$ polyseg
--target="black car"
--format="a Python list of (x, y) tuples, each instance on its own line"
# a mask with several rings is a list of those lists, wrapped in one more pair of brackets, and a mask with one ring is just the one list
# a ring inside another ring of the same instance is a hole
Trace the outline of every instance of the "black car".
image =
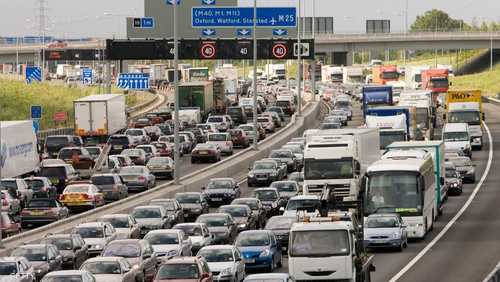
[(84, 241), (79, 234), (49, 234), (41, 240), (41, 243), (50, 244), (55, 245), (58, 249), (62, 256), (63, 263), (62, 264), (63, 267), (67, 267), (73, 269), (77, 269), (81, 266), (83, 262), (87, 260), (88, 256), (88, 250), (87, 246)]
[(187, 128), (186, 131), (192, 132), (194, 135), (198, 144), (201, 143), (205, 143), (206, 141), (206, 136), (200, 128)]
[(272, 150), (269, 156), (270, 158), (279, 159), (284, 163), (286, 163), (287, 167), (287, 172), (293, 172), (297, 170), (297, 163), (296, 158), (292, 151), (287, 149), (282, 149), (278, 150)]
[(261, 201), (263, 206), (267, 213), (267, 217), (278, 215), (280, 211), (280, 208), (286, 206), (286, 200), (285, 200), (279, 196), (279, 191), (275, 188), (260, 188), (253, 191), (253, 196)]
[(281, 180), (281, 177), (278, 164), (275, 160), (267, 160), (263, 161), (256, 161), (251, 168), (247, 176), (247, 182), (249, 187), (260, 185), (266, 185), (266, 186), (275, 181)]
[(194, 220), (200, 215), (209, 212), (209, 206), (207, 201), (205, 197), (202, 193), (196, 192), (188, 192), (184, 193), (176, 193), (175, 198), (183, 208), (184, 216), (184, 220)]
[(297, 222), (297, 217), (293, 216), (272, 216), (268, 221), (264, 229), (272, 231), (275, 235), (277, 240), (281, 242), (282, 250), (284, 251), (288, 250), (289, 235), (291, 227), (292, 227), (293, 223)]
[(236, 198), (240, 197), (241, 193), (239, 185), (234, 179), (230, 178), (215, 178), (211, 179), (206, 187), (202, 187), (203, 193), (210, 205), (214, 206), (218, 206), (222, 204), (226, 204), (230, 203)]
[(82, 138), (78, 136), (66, 135), (54, 135), (50, 136), (47, 136), (44, 143), (45, 147), (45, 152), (49, 158), (56, 158), (60, 150), (65, 147), (79, 147), (83, 146), (83, 142)]
[(109, 137), (107, 144), (110, 146), (110, 150), (109, 155), (111, 155), (120, 154), (123, 150), (127, 149), (132, 148), (134, 143), (132, 139), (129, 135), (116, 134)]
[(232, 205), (246, 205), (250, 208), (252, 212), (252, 216), (256, 217), (255, 218), (255, 221), (256, 229), (259, 229), (264, 227), (266, 223), (267, 217), (267, 213), (262, 204), (260, 200), (256, 198), (239, 198), (234, 200), (231, 204)]
[(229, 115), (235, 124), (235, 125), (246, 124), (247, 122), (247, 115), (244, 108), (240, 106), (236, 106), (232, 107), (228, 107), (226, 111), (226, 114)]

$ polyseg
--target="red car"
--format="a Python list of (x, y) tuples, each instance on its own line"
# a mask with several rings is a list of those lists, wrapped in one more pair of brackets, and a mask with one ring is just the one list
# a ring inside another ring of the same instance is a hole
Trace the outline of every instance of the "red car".
[(146, 118), (150, 120), (153, 126), (154, 125), (155, 125), (163, 123), (165, 120), (161, 117), (155, 114), (149, 114), (145, 116), (147, 117)]
[(245, 131), (241, 129), (233, 129), (229, 130), (229, 134), (230, 133), (234, 148), (235, 147), (237, 147), (248, 148), (250, 144), (250, 140)]
[(20, 224), (15, 222), (15, 221), (10, 215), (6, 213), (1, 213), (2, 218), (2, 222), (0, 227), (2, 234), (3, 238), (17, 234), (21, 233), (21, 228)]
[(134, 128), (143, 128), (148, 126), (152, 126), (153, 125), (151, 121), (149, 119), (145, 118), (140, 118), (142, 119), (138, 119), (134, 124)]
[(155, 141), (150, 144), (156, 147), (160, 157), (169, 157), (173, 158), (173, 149), (170, 143), (165, 142)]
[(158, 268), (154, 282), (180, 281), (185, 282), (213, 282), (213, 274), (209, 270), (208, 264), (204, 258), (200, 256), (201, 257), (177, 257), (164, 261)]

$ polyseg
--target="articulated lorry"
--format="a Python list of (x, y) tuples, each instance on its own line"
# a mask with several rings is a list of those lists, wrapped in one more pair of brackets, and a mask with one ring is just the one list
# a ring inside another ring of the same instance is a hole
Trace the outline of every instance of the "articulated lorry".
[(366, 117), (366, 113), (369, 109), (382, 106), (393, 106), (393, 90), (391, 86), (366, 86), (362, 88), (363, 100), (363, 113)]
[(351, 129), (341, 129), (323, 130), (315, 132), (306, 138), (306, 146), (304, 152), (304, 183), (303, 194), (320, 194), (325, 185), (331, 188), (334, 192), (335, 198), (339, 201), (343, 201), (345, 197), (355, 197), (358, 195), (359, 179), (364, 173), (369, 165), (380, 158), (379, 141), (379, 129), (353, 128)]
[(471, 137), (471, 145), (473, 148), (481, 150), (483, 145), (482, 121), (485, 117), (482, 106), (481, 94), (481, 90), (460, 90), (456, 91), (448, 91), (446, 98), (446, 113), (444, 118), (447, 123), (468, 123)]
[(19, 177), (33, 173), (39, 165), (39, 159), (37, 137), (34, 129), (32, 120), (24, 120), (20, 121), (0, 121), (0, 178), (8, 178)]
[(104, 95), (93, 95), (81, 98), (73, 102), (75, 117), (74, 124), (75, 134), (79, 136), (83, 139), (90, 138), (96, 138), (100, 141), (105, 142), (109, 136), (114, 134), (127, 127), (127, 118), (125, 96), (120, 94), (106, 94)]
[(343, 81), (343, 67), (340, 67), (328, 65), (326, 66), (322, 66), (321, 69), (321, 80), (324, 82), (342, 83)]
[(399, 73), (396, 66), (378, 66), (372, 68), (372, 82), (375, 84), (384, 85), (388, 83), (386, 82), (393, 81), (398, 81), (399, 79)]
[[(367, 110), (367, 114), (365, 118), (365, 122), (368, 128), (380, 128), (380, 146), (384, 148), (393, 141), (405, 141), (410, 140), (413, 138), (416, 127), (415, 118), (415, 109), (411, 107), (395, 106), (386, 106), (382, 107), (372, 108)], [(378, 126), (370, 126), (368, 120), (371, 118), (374, 122), (378, 122), (374, 117), (383, 118), (389, 118), (386, 120), (381, 119), (379, 122), (383, 122)], [(404, 125), (400, 123), (403, 118), (397, 117), (404, 114)]]
[(395, 142), (386, 147), (388, 151), (397, 150), (424, 150), (432, 155), (434, 163), (435, 184), (436, 200), (436, 208), (439, 214), (443, 213), (442, 212), (444, 203), (447, 198), (447, 187), (444, 183), (445, 171), (445, 159), (444, 155), (445, 153), (444, 142), (440, 140), (438, 141), (421, 141), (399, 142)]
[(406, 68), (405, 75), (405, 88), (410, 90), (414, 90), (421, 89), (422, 87), (422, 73), (430, 68), (429, 66), (410, 66)]

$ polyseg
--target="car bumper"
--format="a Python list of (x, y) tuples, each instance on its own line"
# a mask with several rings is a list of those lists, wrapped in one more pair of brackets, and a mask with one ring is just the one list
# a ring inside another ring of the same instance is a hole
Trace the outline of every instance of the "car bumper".
[(127, 182), (124, 184), (126, 184), (129, 190), (137, 190), (146, 189), (147, 183), (143, 182)]
[(227, 204), (232, 202), (235, 198), (235, 196), (208, 196), (208, 198), (207, 199), (210, 204)]
[(272, 264), (272, 257), (260, 257), (256, 258), (244, 258), (245, 266), (246, 269), (254, 269), (269, 268)]
[(389, 248), (400, 247), (403, 242), (402, 243), (402, 239), (390, 239), (384, 240), (386, 239), (382, 240), (364, 240), (364, 246), (367, 248)]
[(248, 176), (247, 180), (249, 184), (258, 184), (256, 185), (262, 184), (267, 185), (275, 181), (277, 181), (278, 177), (272, 177), (270, 176), (266, 178), (249, 178)]
[(195, 155), (197, 156), (192, 155), (191, 158), (191, 159), (196, 161), (201, 160), (199, 161), (209, 160), (213, 160), (217, 159), (217, 156), (213, 155)]
[(116, 191), (107, 191), (103, 192), (103, 193), (105, 201), (115, 201), (120, 200), (120, 193)]
[(22, 216), (21, 218), (21, 222), (23, 225), (26, 224), (31, 224), (35, 225), (40, 224), (48, 224), (56, 221), (59, 219), (56, 217), (36, 216)]
[(158, 176), (169, 176), (173, 174), (172, 170), (168, 169), (169, 170), (165, 169), (163, 170), (157, 169), (155, 170), (150, 170), (153, 175)]
[(71, 202), (69, 202), (61, 201), (61, 203), (70, 209), (75, 208), (91, 208), (94, 206), (94, 202), (92, 201)]

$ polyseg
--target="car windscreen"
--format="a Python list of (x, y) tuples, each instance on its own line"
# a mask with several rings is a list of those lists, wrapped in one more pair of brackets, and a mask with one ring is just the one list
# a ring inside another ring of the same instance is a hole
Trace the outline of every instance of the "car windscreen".
[(65, 238), (56, 237), (52, 238), (46, 238), (41, 241), (41, 243), (52, 244), (56, 246), (59, 250), (73, 250), (73, 246), (72, 241), (70, 238)]
[(75, 233), (79, 234), (82, 238), (103, 238), (104, 236), (102, 228), (98, 227), (80, 227), (75, 229)]
[(159, 209), (151, 208), (147, 208), (142, 209), (134, 209), (133, 213), (132, 214), (136, 219), (153, 218), (161, 218), (161, 212)]
[(260, 163), (255, 163), (253, 167), (254, 170), (272, 170), (276, 169), (276, 165), (275, 163), (267, 162), (258, 162)]
[(207, 119), (207, 123), (221, 123), (225, 120), (221, 117), (210, 117)]
[(185, 235), (188, 236), (201, 236), (202, 234), (202, 230), (200, 226), (198, 225), (177, 225), (173, 228), (175, 229), (184, 231)]
[(103, 217), (105, 218), (101, 218), (99, 221), (103, 222), (107, 222), (111, 224), (114, 228), (128, 228), (130, 227), (128, 218), (124, 217)]
[(195, 194), (177, 194), (176, 197), (176, 199), (179, 203), (184, 204), (197, 204), (201, 203), (201, 200), (199, 195)]
[(348, 234), (346, 230), (317, 230), (313, 231), (298, 231), (292, 232), (290, 242), (290, 250), (289, 252), (291, 257), (324, 257), (340, 255), (348, 255), (349, 253), (350, 246)]
[(226, 134), (210, 134), (208, 137), (208, 141), (216, 142), (223, 141), (227, 141), (228, 139)]
[(249, 216), (247, 208), (243, 207), (231, 206), (233, 207), (221, 207), (219, 208), (220, 212), (229, 214), (234, 217), (247, 217)]
[(186, 280), (199, 279), (200, 273), (199, 275), (199, 270), (197, 264), (191, 263), (193, 264), (165, 264), (161, 265), (156, 275), (156, 280), (180, 280), (184, 279)]
[(275, 182), (277, 183), (272, 183), (271, 186), (273, 188), (277, 188), (278, 192), (297, 192), (298, 189), (297, 188), (296, 184), (292, 182)]
[(254, 196), (258, 199), (262, 201), (274, 201), (278, 199), (278, 195), (277, 195), (276, 191), (272, 190), (256, 190), (258, 191), (254, 191)]
[(114, 256), (128, 258), (132, 258), (139, 257), (141, 253), (141, 249), (139, 245), (134, 243), (125, 243), (119, 242), (121, 243), (112, 243), (106, 246), (102, 253), (102, 256)]
[(200, 216), (199, 218), (198, 216), (197, 222), (201, 223), (205, 223), (208, 227), (222, 227), (227, 226), (228, 222), (227, 218), (224, 216)]
[(38, 179), (26, 179), (25, 181), (28, 186), (29, 187), (34, 190), (37, 191), (44, 187), (45, 186), (43, 181)]
[(114, 136), (110, 137), (108, 142), (109, 144), (118, 145), (127, 145), (129, 144), (129, 140), (128, 138), (124, 136), (118, 137), (112, 137)]
[(47, 137), (45, 144), (49, 146), (56, 146), (67, 145), (69, 142), (67, 137)]
[(16, 263), (12, 262), (0, 262), (0, 276), (6, 276), (13, 275), (17, 274), (17, 268)]
[(215, 181), (210, 181), (208, 185), (207, 186), (208, 189), (232, 189), (233, 187), (234, 186), (232, 181), (230, 180), (213, 180)]
[(85, 263), (80, 269), (85, 270), (95, 275), (104, 274), (121, 274), (121, 268), (119, 262), (114, 262), (112, 261), (108, 262), (101, 261), (97, 262), (93, 262)]
[(268, 234), (266, 233), (248, 232), (250, 233), (240, 233), (240, 234), (237, 238), (235, 245), (239, 247), (262, 246), (264, 246), (269, 245), (270, 239)]
[(29, 203), (28, 208), (53, 208), (57, 207), (57, 205), (55, 201), (53, 200), (33, 200)]
[(369, 228), (392, 228), (397, 227), (399, 226), (397, 218), (393, 217), (382, 217), (376, 216), (378, 217), (368, 217), (366, 223), (366, 227)]
[(265, 229), (269, 230), (278, 229), (291, 229), (293, 223), (297, 222), (297, 219), (294, 217), (287, 217), (277, 216), (275, 217), (271, 217), (266, 224)]
[(233, 253), (231, 249), (204, 249), (199, 252), (198, 252), (197, 256), (201, 256), (201, 257), (205, 258), (206, 261), (210, 263), (213, 262), (230, 262), (234, 261)]
[(44, 277), (42, 280), (42, 282), (83, 282), (82, 277), (81, 275), (57, 275), (59, 276), (48, 277)]
[(170, 245), (179, 244), (179, 238), (178, 234), (174, 233), (148, 233), (144, 238), (144, 240), (148, 241), (151, 245)]
[(315, 211), (320, 209), (320, 200), (318, 199), (291, 199), (293, 200), (289, 200), (289, 201), (286, 208), (288, 210), (305, 210), (308, 212), (315, 212)]
[(25, 257), (27, 260), (32, 261), (47, 261), (47, 255), (46, 257), (47, 250), (45, 247), (41, 246), (42, 247), (30, 248), (32, 247), (26, 248), (16, 248), (11, 254), (11, 256), (16, 257)]

